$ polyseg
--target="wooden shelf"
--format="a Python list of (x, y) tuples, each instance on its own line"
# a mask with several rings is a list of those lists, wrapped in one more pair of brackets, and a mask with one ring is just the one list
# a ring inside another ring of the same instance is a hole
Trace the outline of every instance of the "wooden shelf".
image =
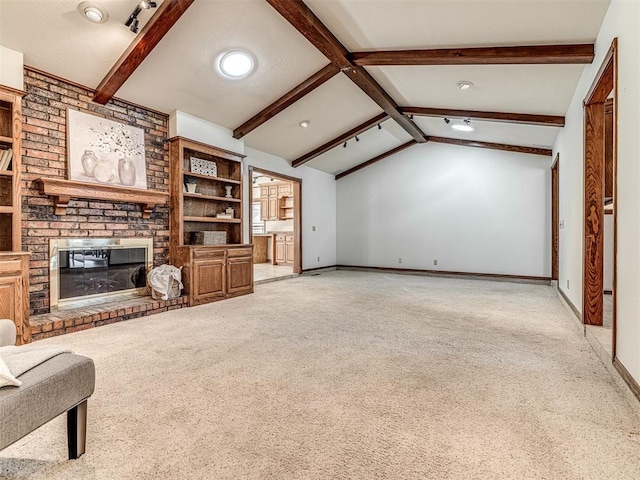
[(164, 205), (168, 203), (169, 197), (168, 192), (164, 192), (148, 190), (138, 190), (109, 185), (48, 178), (43, 177), (37, 180), (41, 187), (42, 194), (54, 197), (55, 215), (65, 215), (70, 200), (80, 198), (112, 201), (117, 202), (138, 204), (142, 207), (143, 218), (149, 218), (153, 209), (157, 205)]
[(185, 197), (200, 199), (211, 200), (216, 200), (221, 201), (241, 203), (241, 199), (231, 198), (216, 196), (207, 195), (195, 193), (186, 193), (186, 192), (182, 194)]
[(188, 216), (184, 216), (183, 219), (186, 222), (192, 222), (215, 223), (241, 223), (241, 219), (235, 218), (231, 219), (223, 218), (210, 217)]
[(12, 170), (0, 170), (0, 176), (10, 176), (10, 177), (14, 176), (14, 174)]
[(0, 143), (7, 144), (13, 144), (13, 138), (5, 136), (0, 136)]
[(4, 205), (6, 206), (0, 206), (0, 214), (5, 214), (9, 213), (10, 214), (14, 212), (14, 208), (12, 206), (8, 206)]
[(187, 171), (183, 171), (184, 175), (187, 176), (204, 179), (222, 182), (225, 183), (236, 185), (240, 185), (241, 183), (242, 182), (226, 178), (221, 177), (217, 177), (206, 175), (194, 173)]

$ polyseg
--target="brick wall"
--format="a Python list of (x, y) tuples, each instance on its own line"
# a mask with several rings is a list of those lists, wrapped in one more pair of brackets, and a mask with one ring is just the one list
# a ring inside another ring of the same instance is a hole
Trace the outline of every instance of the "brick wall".
[(139, 205), (80, 199), (71, 201), (65, 216), (55, 216), (52, 199), (41, 194), (35, 180), (42, 177), (67, 178), (67, 155), (66, 128), (68, 108), (92, 114), (143, 129), (145, 134), (145, 154), (147, 166), (147, 182), (149, 190), (168, 191), (169, 177), (168, 148), (166, 144), (168, 129), (168, 116), (123, 101), (113, 100), (104, 106), (91, 102), (93, 91), (26, 67), (24, 77), (26, 94), (23, 99), (22, 152), (22, 249), (32, 253), (30, 265), (30, 296), (31, 316), (49, 312), (49, 238), (54, 237), (117, 237), (154, 236), (154, 265), (167, 263), (169, 232), (168, 207), (155, 207), (150, 219), (143, 219)]

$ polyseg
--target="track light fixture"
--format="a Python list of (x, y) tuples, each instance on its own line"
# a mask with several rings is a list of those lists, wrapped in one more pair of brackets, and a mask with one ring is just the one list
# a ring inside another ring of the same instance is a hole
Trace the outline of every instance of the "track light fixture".
[(343, 145), (343, 148), (346, 148), (347, 146), (347, 141), (345, 141)]
[(356, 136), (355, 137), (356, 142), (359, 142), (359, 138), (360, 137)]
[(157, 7), (157, 3), (152, 1), (142, 0), (135, 8), (125, 23), (125, 26), (129, 27), (130, 31), (134, 33), (138, 33), (139, 29), (139, 21), (138, 16), (141, 12), (143, 10), (149, 9)]
[(379, 131), (380, 130), (382, 129), (381, 124), (378, 124), (377, 126)]

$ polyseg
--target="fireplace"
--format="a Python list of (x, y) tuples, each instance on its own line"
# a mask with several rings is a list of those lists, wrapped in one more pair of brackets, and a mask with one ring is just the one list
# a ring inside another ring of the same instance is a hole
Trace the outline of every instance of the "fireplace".
[(146, 273), (153, 265), (153, 240), (149, 238), (70, 238), (70, 239), (50, 239), (50, 309), (60, 309), (115, 300), (120, 296), (129, 296), (140, 292), (146, 285)]

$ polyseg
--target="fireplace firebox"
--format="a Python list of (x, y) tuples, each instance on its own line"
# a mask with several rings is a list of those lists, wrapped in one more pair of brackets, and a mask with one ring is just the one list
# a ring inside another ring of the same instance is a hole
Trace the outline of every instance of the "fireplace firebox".
[(145, 238), (82, 238), (78, 239), (50, 239), (50, 309), (70, 308), (76, 306), (114, 300), (118, 296), (131, 295), (146, 287), (146, 274), (153, 265), (153, 240)]

